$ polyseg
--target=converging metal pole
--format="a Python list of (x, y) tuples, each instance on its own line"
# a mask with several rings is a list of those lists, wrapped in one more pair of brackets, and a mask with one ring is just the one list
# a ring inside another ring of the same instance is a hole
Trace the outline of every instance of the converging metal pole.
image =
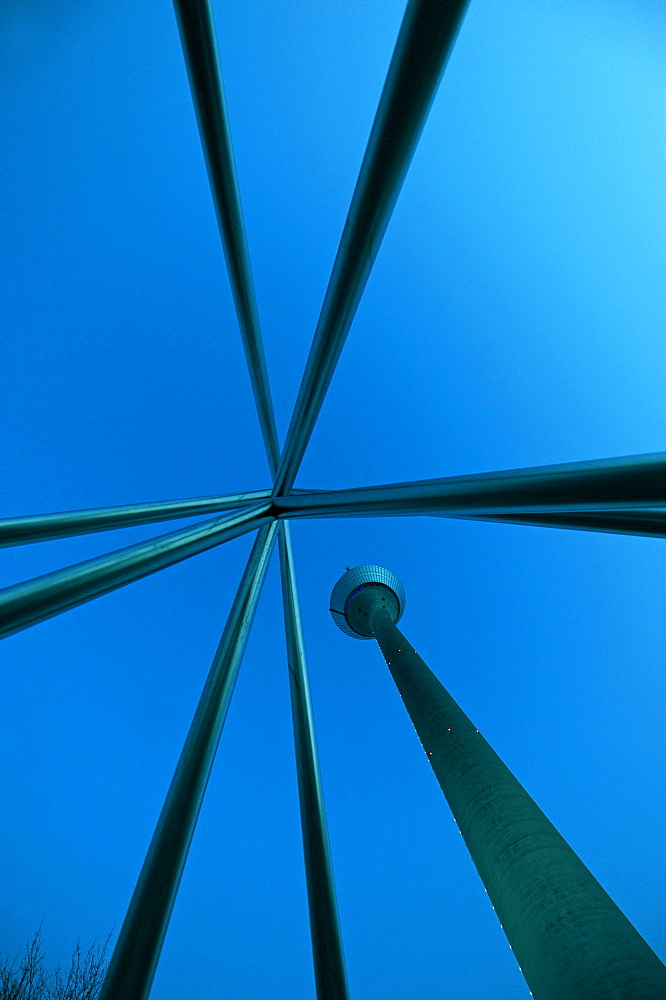
[(526, 523), (533, 512), (541, 524), (549, 513), (575, 517), (581, 514), (628, 517), (634, 512), (642, 519), (666, 511), (666, 453), (652, 454), (552, 465), (426, 480), (319, 492), (307, 489), (297, 496), (273, 496), (273, 505), (278, 516), (296, 517), (301, 516), (404, 516), (427, 515), (510, 519), (515, 514)]
[(166, 521), (247, 507), (270, 498), (270, 490), (167, 501), (142, 503), (100, 508), (4, 518), (0, 519), (0, 547), (19, 545)]
[(263, 526), (273, 520), (269, 502), (250, 506), (226, 516), (202, 522), (111, 552), (0, 590), (0, 639), (32, 626), (199, 553)]
[(99, 1000), (145, 1000), (149, 994), (195, 827), (266, 573), (276, 534), (277, 523), (273, 522), (259, 530), (197, 708), (149, 848), (102, 987)]
[(662, 453), (590, 461), (340, 490), (318, 491), (306, 490), (295, 496), (273, 496), (273, 510), (280, 517), (414, 516), (427, 515), (551, 527), (666, 537), (666, 456)]
[(214, 202), (245, 354), (271, 474), (275, 472), (279, 451), (275, 420), (266, 364), (239, 192), (222, 80), (216, 47), (210, 0), (173, 0), (175, 9)]
[(288, 522), (281, 522), (279, 544), (293, 724), (309, 909), (317, 1000), (347, 1000), (348, 993), (337, 907), (313, 721), (293, 557)]
[(437, 679), (396, 626), (404, 606), (404, 591), (396, 577), (380, 567), (367, 566), (348, 571), (336, 585), (330, 602), (334, 620), (348, 634), (377, 640), (425, 751), (533, 996), (539, 1000), (662, 1000), (666, 995), (666, 968)]
[(383, 239), (463, 17), (468, 0), (409, 0), (404, 15), (355, 188), (287, 434), (274, 484), (274, 496), (289, 495)]

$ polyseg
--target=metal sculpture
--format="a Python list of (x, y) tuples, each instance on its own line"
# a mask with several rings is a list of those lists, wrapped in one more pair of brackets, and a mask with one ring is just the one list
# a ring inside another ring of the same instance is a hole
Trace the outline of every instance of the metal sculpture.
[(0, 545), (14, 545), (202, 514), (219, 516), (0, 591), (0, 637), (16, 632), (244, 533), (259, 531), (177, 768), (110, 965), (101, 1000), (141, 1000), (148, 996), (236, 677), (274, 543), (279, 541), (294, 733), (317, 996), (321, 1000), (346, 1000), (347, 990), (312, 717), (288, 521), (292, 517), (422, 514), (664, 536), (666, 523), (665, 456), (650, 456), (322, 493), (292, 487), (433, 100), (468, 0), (409, 0), (357, 182), (284, 447), (280, 452), (260, 328), (209, 0), (174, 0), (174, 4), (237, 316), (272, 481), (265, 491), (6, 519), (0, 522)]

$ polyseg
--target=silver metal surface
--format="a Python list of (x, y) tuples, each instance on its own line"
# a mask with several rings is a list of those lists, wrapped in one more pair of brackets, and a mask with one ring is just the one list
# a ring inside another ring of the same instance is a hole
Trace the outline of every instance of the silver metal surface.
[(246, 238), (223, 87), (216, 47), (212, 16), (208, 0), (173, 0), (175, 8), (212, 192), (245, 354), (271, 475), (275, 474), (279, 451), (277, 433)]
[(647, 537), (666, 537), (666, 509), (652, 508), (628, 509), (611, 509), (605, 510), (575, 512), (523, 513), (484, 515), (461, 515), (460, 519), (543, 527), (585, 530), (599, 532), (629, 534)]
[(531, 513), (535, 515), (534, 523), (546, 524), (551, 513), (556, 527), (564, 517), (568, 526), (595, 529), (594, 519), (602, 517), (601, 530), (664, 535), (666, 527), (666, 454), (656, 454), (538, 467), (429, 480), (273, 498), (274, 511), (281, 517), (384, 516), (436, 515), (462, 517), (479, 515), (486, 519), (511, 520), (513, 515), (523, 523), (529, 523)]
[(387, 227), (467, 5), (467, 0), (410, 0), (406, 9), (354, 192), (292, 417), (274, 485), (274, 495), (285, 495), (290, 492)]
[(333, 874), (313, 719), (289, 524), (281, 521), (279, 540), (280, 560), (292, 714), (306, 876), (317, 1000), (346, 1000), (348, 993)]
[(0, 519), (0, 547), (5, 547), (121, 528), (219, 512), (248, 506), (270, 498), (270, 490), (266, 490), (217, 496), (135, 504)]
[[(279, 534), (291, 698), (316, 985), (318, 1000), (347, 1000), (347, 987), (315, 738), (289, 527), (274, 518), (427, 515), (666, 536), (666, 455), (652, 455), (327, 492), (293, 490), (293, 484), (384, 235), (466, 6), (466, 0), (409, 0), (346, 221), (281, 458), (279, 449), (209, 0), (174, 0), (212, 193), (262, 434), (274, 485), (270, 491), (11, 518), (0, 521), (0, 545), (12, 545), (202, 514), (244, 505), (243, 510), (139, 543), (0, 591), (0, 637), (16, 632), (251, 530), (259, 530), (154, 835), (103, 986), (101, 1000), (145, 1000), (149, 992), (276, 535)], [(476, 753), (482, 739), (390, 622), (401, 617), (406, 596), (398, 578), (380, 566), (351, 569), (334, 588), (330, 610), (338, 627), (354, 637), (370, 637), (350, 625), (353, 611), (368, 616), (426, 749), (437, 742), (438, 758), (430, 760), (449, 798), (479, 775), (448, 775), (451, 742)], [(475, 795), (455, 814), (482, 824), (494, 813)], [(474, 857), (479, 868), (501, 832), (499, 823), (480, 837)], [(490, 797), (503, 787), (512, 795), (517, 791), (495, 761), (488, 786)], [(516, 849), (514, 837), (490, 861), (507, 869)], [(380, 606), (388, 590), (398, 603), (397, 615)], [(521, 808), (505, 809), (504, 825), (511, 831)], [(560, 915), (542, 936), (550, 949), (553, 927), (562, 934)], [(527, 879), (518, 877), (511, 892), (524, 893)], [(571, 965), (555, 956), (565, 977)], [(660, 969), (658, 995), (663, 996), (663, 975)], [(537, 880), (547, 867), (540, 862)], [(564, 997), (558, 985), (553, 997)]]
[(186, 527), (38, 577), (0, 590), (0, 639), (8, 636), (187, 558), (266, 524), (272, 520), (270, 502), (263, 502), (234, 513)]
[(149, 994), (184, 867), (261, 591), (275, 540), (278, 525), (274, 522), (260, 529), (250, 555), (188, 734), (111, 959), (99, 1000), (145, 1000)]

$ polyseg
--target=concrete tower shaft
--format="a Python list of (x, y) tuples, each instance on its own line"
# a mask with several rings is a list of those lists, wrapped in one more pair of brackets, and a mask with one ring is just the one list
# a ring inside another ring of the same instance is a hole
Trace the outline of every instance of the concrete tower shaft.
[(393, 613), (370, 596), (367, 611), (371, 627), (436, 776), (533, 996), (539, 1000), (663, 1000), (666, 996), (666, 967), (588, 870), (395, 625)]

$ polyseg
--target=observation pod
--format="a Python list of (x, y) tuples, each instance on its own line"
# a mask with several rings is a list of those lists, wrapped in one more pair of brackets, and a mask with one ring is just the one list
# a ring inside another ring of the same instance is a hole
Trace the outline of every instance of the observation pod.
[(338, 581), (332, 591), (330, 602), (330, 609), (334, 622), (347, 635), (361, 639), (370, 639), (374, 637), (372, 619), (375, 611), (382, 609), (388, 612), (394, 625), (402, 618), (406, 600), (403, 585), (394, 573), (379, 565), (365, 564), (348, 570)]

